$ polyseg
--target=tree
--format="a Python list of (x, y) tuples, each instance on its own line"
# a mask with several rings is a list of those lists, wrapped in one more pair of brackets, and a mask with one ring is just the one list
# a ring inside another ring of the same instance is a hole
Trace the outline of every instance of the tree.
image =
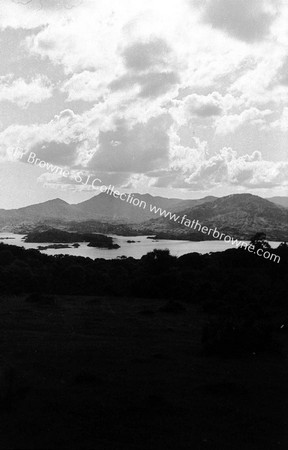
[(254, 245), (255, 249), (256, 250), (260, 249), (267, 250), (271, 249), (271, 247), (269, 243), (266, 239), (266, 234), (263, 232), (257, 232), (251, 239), (251, 240), (250, 244)]

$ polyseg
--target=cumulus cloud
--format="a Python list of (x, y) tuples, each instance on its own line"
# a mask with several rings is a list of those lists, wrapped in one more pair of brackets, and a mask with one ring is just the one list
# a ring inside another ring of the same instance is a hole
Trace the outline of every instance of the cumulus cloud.
[(67, 101), (74, 101), (81, 100), (89, 102), (95, 102), (109, 92), (109, 88), (107, 84), (107, 80), (104, 73), (101, 71), (90, 71), (86, 70), (79, 73), (74, 74), (62, 84), (61, 91), (67, 94)]
[(241, 112), (240, 114), (235, 114), (225, 115), (216, 120), (215, 125), (216, 133), (224, 135), (232, 133), (245, 124), (249, 124), (253, 125), (264, 126), (266, 123), (266, 117), (272, 114), (272, 110), (260, 110), (256, 108), (251, 108)]
[(229, 111), (231, 108), (239, 106), (243, 103), (240, 99), (236, 98), (229, 94), (223, 96), (218, 92), (215, 91), (207, 95), (193, 94), (187, 95), (182, 101), (176, 100), (174, 101), (172, 110), (175, 118), (181, 125), (188, 123), (193, 119), (198, 118), (203, 120), (211, 118), (216, 118)]
[(280, 84), (281, 85), (288, 86), (288, 57), (285, 57), (277, 74), (276, 78), (276, 82)]
[(126, 75), (112, 82), (110, 86), (113, 91), (118, 90), (123, 90), (127, 89), (129, 90), (135, 86), (139, 86), (138, 95), (142, 97), (154, 98), (165, 94), (177, 85), (180, 81), (177, 73), (167, 71), (169, 72), (151, 72), (147, 74), (131, 75)]
[(189, 116), (195, 116), (206, 117), (217, 116), (222, 113), (221, 96), (214, 93), (206, 96), (202, 95), (192, 94), (187, 97), (184, 102), (184, 112)]
[(69, 110), (64, 110), (47, 124), (36, 124), (32, 126), (16, 125), (8, 127), (0, 135), (0, 151), (3, 158), (9, 159), (12, 153), (12, 149), (18, 147), (24, 150), (26, 156), (22, 161), (26, 161), (28, 156), (31, 151), (35, 153), (36, 157), (42, 160), (74, 169), (112, 173), (127, 173), (126, 178), (133, 173), (142, 173), (168, 166), (169, 158), (169, 132), (172, 122), (171, 116), (166, 112), (141, 122), (130, 120), (118, 113), (109, 115), (107, 123), (102, 119), (106, 112), (99, 106), (80, 116)]
[(285, 107), (282, 112), (281, 117), (275, 121), (271, 123), (271, 127), (276, 129), (280, 129), (281, 131), (286, 132), (288, 131), (288, 107)]
[(155, 186), (167, 187), (184, 188), (197, 191), (208, 190), (222, 186), (230, 187), (235, 186), (250, 189), (269, 188), (281, 186), (288, 184), (288, 162), (276, 162), (263, 160), (261, 153), (256, 151), (249, 155), (238, 156), (236, 152), (230, 148), (223, 148), (215, 155), (210, 158), (201, 154), (196, 165), (184, 173), (176, 168), (172, 167), (161, 174), (155, 182)]
[(45, 2), (42, 0), (10, 0), (14, 3), (20, 5), (26, 6), (32, 9), (36, 8), (37, 9), (56, 9), (67, 8), (65, 9), (73, 8), (80, 5), (81, 4), (83, 0), (45, 0)]
[(122, 54), (127, 69), (130, 69), (138, 71), (144, 71), (153, 68), (164, 68), (168, 66), (170, 62), (171, 56), (171, 50), (165, 40), (158, 38), (156, 38), (147, 42), (137, 42), (127, 46), (123, 51)]
[(131, 45), (126, 46), (120, 51), (113, 55), (115, 62), (115, 66), (96, 63), (99, 65), (93, 70), (85, 70), (79, 73), (73, 74), (71, 78), (65, 81), (62, 86), (61, 90), (69, 95), (66, 101), (81, 100), (92, 102), (96, 101), (116, 91), (129, 91), (133, 90), (138, 97), (149, 98), (153, 99), (159, 96), (163, 96), (169, 91), (173, 90), (173, 95), (177, 94), (177, 86), (180, 82), (180, 78), (173, 59), (171, 50), (163, 39), (151, 39), (147, 42), (138, 41)]
[[(197, 0), (197, 10), (190, 7), (192, 0), (148, 0), (144, 3), (127, 0), (89, 0), (81, 2), (74, 0), (33, 0), (26, 5), (14, 1), (1, 4), (0, 28), (15, 29), (15, 40), (23, 39), (23, 64), (12, 62), (19, 72), (15, 77), (7, 76), (0, 78), (0, 99), (13, 102), (24, 108), (54, 95), (53, 109), (46, 111), (36, 105), (22, 122), (27, 125), (17, 125), (13, 117), (13, 125), (8, 126), (0, 132), (0, 152), (5, 159), (13, 147), (23, 147), (27, 153), (33, 150), (39, 158), (77, 170), (105, 174), (127, 187), (148, 185), (189, 189), (204, 189), (222, 185), (252, 188), (256, 186), (271, 186), (284, 183), (285, 163), (264, 161), (257, 151), (243, 157), (246, 131), (252, 124), (256, 129), (249, 128), (249, 133), (256, 133), (270, 123), (271, 140), (279, 135), (278, 130), (287, 131), (287, 110), (288, 90), (285, 76), (286, 46), (283, 35), (284, 29), (271, 26), (276, 14), (277, 0)], [(53, 80), (58, 77), (53, 91), (50, 81), (40, 76), (28, 81), (20, 70), (32, 62), (47, 70)], [(223, 136), (237, 132), (237, 148), (242, 149), (238, 155), (229, 148), (214, 154), (219, 148), (233, 144), (233, 136), (228, 136), (226, 144)], [(283, 109), (283, 115), (278, 120), (270, 119), (270, 113)], [(50, 119), (56, 111), (63, 109), (63, 99), (72, 106)], [(39, 123), (35, 123), (34, 110), (39, 110)], [(275, 161), (282, 151), (275, 148)], [(56, 181), (67, 185), (67, 180)]]
[(216, 28), (221, 30), (238, 39), (249, 42), (259, 41), (266, 37), (269, 33), (270, 27), (276, 14), (276, 7), (278, 2), (275, 0), (266, 1), (260, 0), (205, 0), (202, 15), (202, 19)]
[(233, 95), (241, 96), (247, 107), (264, 104), (269, 104), (273, 103), (275, 105), (287, 101), (287, 96), (288, 90), (284, 83), (280, 84), (279, 79), (284, 76), (283, 68), (283, 64), (286, 58), (285, 50), (277, 48), (268, 46), (261, 50), (261, 56), (253, 57), (248, 66), (243, 71), (229, 87), (229, 92)]
[(11, 125), (0, 133), (0, 150), (2, 157), (8, 159), (12, 149), (18, 148), (23, 150), (26, 155), (32, 151), (45, 160), (54, 163), (59, 163), (74, 166), (76, 159), (76, 145), (77, 147), (77, 154), (79, 158), (80, 149), (84, 144), (87, 134), (83, 120), (80, 116), (75, 114), (70, 110), (63, 110), (60, 114), (55, 116), (51, 121), (47, 123), (28, 125)]
[[(166, 115), (155, 118), (151, 118), (146, 124), (137, 124), (130, 129), (125, 122), (121, 121), (114, 130), (99, 133), (99, 143), (97, 149), (90, 162), (89, 167), (95, 169), (110, 172), (129, 172), (144, 173), (148, 171), (168, 165), (169, 145), (169, 140), (168, 131), (171, 124), (171, 118)], [(113, 145), (117, 141), (117, 146)]]
[(16, 103), (19, 107), (26, 108), (29, 104), (34, 103), (40, 103), (45, 100), (52, 96), (53, 88), (50, 82), (47, 77), (43, 76), (37, 76), (33, 79), (31, 81), (27, 81), (21, 78), (15, 79), (11, 74), (4, 76), (0, 76), (0, 101), (6, 101)]

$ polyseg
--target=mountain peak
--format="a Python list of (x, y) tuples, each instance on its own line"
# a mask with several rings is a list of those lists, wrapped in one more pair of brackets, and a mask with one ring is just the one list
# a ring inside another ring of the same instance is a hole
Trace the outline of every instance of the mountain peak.
[(68, 203), (62, 199), (60, 198), (55, 198), (57, 199), (53, 199), (46, 202), (44, 203), (50, 203), (65, 205), (69, 205), (69, 203)]

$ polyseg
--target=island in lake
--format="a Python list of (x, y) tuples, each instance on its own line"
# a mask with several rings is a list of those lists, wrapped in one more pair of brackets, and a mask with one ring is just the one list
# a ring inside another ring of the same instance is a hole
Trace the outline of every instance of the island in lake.
[(79, 242), (88, 242), (88, 247), (94, 247), (112, 249), (117, 249), (121, 247), (119, 245), (114, 243), (112, 238), (108, 236), (100, 234), (67, 232), (67, 231), (55, 229), (50, 229), (43, 231), (33, 231), (29, 233), (24, 237), (24, 241), (28, 243), (52, 243), (53, 245), (38, 247), (39, 250), (45, 250), (51, 248), (67, 248), (67, 245), (62, 245), (72, 243), (75, 248)]

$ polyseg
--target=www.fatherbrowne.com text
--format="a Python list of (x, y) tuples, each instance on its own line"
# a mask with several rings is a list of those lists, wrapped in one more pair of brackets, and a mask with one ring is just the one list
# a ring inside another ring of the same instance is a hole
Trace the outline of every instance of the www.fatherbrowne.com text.
[[(55, 165), (39, 159), (34, 152), (30, 152), (27, 162), (37, 166), (49, 172), (63, 177), (72, 179), (77, 183), (82, 185), (104, 193), (122, 201), (143, 209), (148, 209), (147, 202), (138, 198), (133, 194), (129, 193), (121, 192), (112, 185), (107, 186), (102, 183), (101, 179), (95, 178), (90, 174), (84, 176), (82, 171), (77, 172), (73, 172), (60, 166)], [(265, 258), (265, 259), (279, 263), (280, 261), (280, 256), (269, 252), (267, 249), (257, 247), (251, 243), (235, 239), (227, 234), (219, 231), (216, 227), (212, 228), (201, 224), (197, 219), (190, 220), (186, 214), (181, 216), (151, 204), (149, 204), (149, 210), (156, 215), (167, 219), (192, 230), (200, 232), (214, 239), (222, 240), (233, 245), (237, 248), (243, 248), (249, 252)], [(16, 149), (13, 154), (13, 159), (21, 160), (25, 153), (22, 149)]]

